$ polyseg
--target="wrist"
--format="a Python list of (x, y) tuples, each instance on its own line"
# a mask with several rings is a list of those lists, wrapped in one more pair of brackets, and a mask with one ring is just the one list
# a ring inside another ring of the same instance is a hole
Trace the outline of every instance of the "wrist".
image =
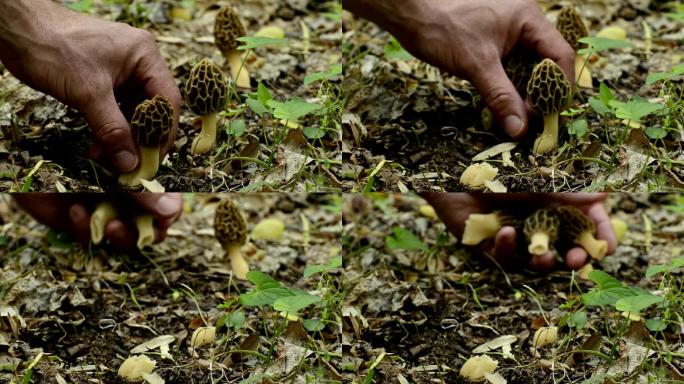
[(429, 8), (434, 0), (344, 0), (343, 4), (345, 8), (358, 16), (368, 20), (376, 24), (400, 40), (413, 34), (424, 24), (423, 17), (426, 8)]

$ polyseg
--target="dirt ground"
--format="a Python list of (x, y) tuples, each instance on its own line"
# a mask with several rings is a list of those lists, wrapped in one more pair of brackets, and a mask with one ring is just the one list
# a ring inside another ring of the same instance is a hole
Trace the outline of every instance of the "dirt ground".
[[(0, 383), (123, 383), (116, 373), (122, 361), (130, 356), (133, 348), (156, 337), (171, 335), (170, 356), (164, 358), (157, 347), (143, 354), (157, 361), (156, 372), (168, 383), (339, 383), (341, 353), (339, 315), (342, 298), (339, 289), (339, 269), (303, 278), (304, 267), (324, 264), (340, 256), (340, 199), (334, 195), (276, 194), (240, 194), (233, 197), (243, 211), (249, 231), (264, 218), (276, 218), (285, 223), (285, 232), (279, 241), (255, 240), (242, 248), (253, 269), (267, 274), (289, 288), (300, 289), (322, 297), (323, 301), (302, 311), (301, 321), (288, 321), (267, 307), (243, 307), (235, 301), (254, 286), (249, 282), (234, 280), (222, 248), (213, 237), (213, 212), (219, 196), (185, 195), (185, 215), (171, 228), (167, 240), (138, 255), (123, 254), (112, 249), (94, 247), (85, 251), (47, 229), (16, 209), (7, 194), (0, 197), (0, 339)], [(216, 344), (190, 351), (189, 338), (197, 327), (214, 324), (232, 314), (244, 314), (239, 326), (218, 328)], [(308, 331), (302, 324), (316, 318), (324, 323), (320, 330)]]
[[(560, 325), (558, 344), (535, 349), (530, 344), (535, 330), (549, 322), (557, 326), (568, 313), (577, 310), (579, 295), (594, 287), (593, 283), (563, 268), (549, 274), (500, 269), (459, 245), (452, 235), (447, 235), (441, 222), (421, 213), (426, 203), (420, 198), (407, 195), (368, 194), (344, 197), (344, 288), (348, 293), (343, 310), (344, 330), (343, 334), (345, 381), (355, 383), (381, 382), (386, 383), (467, 383), (458, 373), (473, 349), (500, 336), (513, 335), (511, 358), (504, 358), (500, 349), (486, 353), (498, 361), (498, 373), (510, 383), (684, 383), (684, 333), (681, 329), (681, 304), (677, 304), (680, 320), (665, 332), (648, 332), (641, 321), (630, 322), (610, 308), (587, 308), (587, 325), (579, 330)], [(656, 291), (663, 288), (659, 277), (644, 278), (648, 266), (667, 263), (680, 256), (684, 245), (681, 198), (676, 204), (672, 195), (629, 195), (612, 195), (607, 204), (612, 216), (627, 223), (628, 231), (615, 253), (594, 264), (594, 268), (605, 271), (630, 286)], [(408, 230), (426, 246), (425, 251), (390, 250), (388, 240), (396, 227)], [(635, 356), (636, 345), (646, 346), (652, 351), (625, 364)], [(681, 286), (682, 273), (680, 268), (675, 275), (676, 285)], [(573, 352), (590, 349), (598, 353), (592, 355)], [(679, 300), (684, 300), (684, 294), (679, 290)], [(647, 311), (653, 317), (656, 311)]]
[[(257, 83), (262, 82), (276, 101), (302, 100), (320, 107), (317, 111), (302, 118), (299, 128), (287, 128), (268, 112), (261, 118), (246, 105), (247, 91), (230, 99), (226, 117), (219, 121), (218, 147), (208, 156), (192, 156), (190, 146), (201, 124), (187, 107), (183, 107), (178, 135), (171, 153), (163, 163), (155, 180), (168, 191), (203, 192), (282, 190), (287, 191), (335, 191), (341, 187), (338, 178), (341, 161), (339, 142), (339, 118), (341, 109), (338, 89), (339, 75), (305, 85), (306, 76), (318, 73), (327, 73), (340, 63), (341, 5), (337, 2), (251, 0), (247, 1), (153, 1), (117, 2), (96, 0), (85, 12), (99, 18), (124, 22), (148, 30), (156, 36), (158, 45), (182, 92), (193, 64), (203, 58), (209, 58), (221, 66), (225, 61), (213, 42), (213, 26), (216, 13), (223, 4), (233, 4), (241, 15), (249, 36), (254, 36), (263, 26), (283, 29), (288, 44), (256, 48), (246, 62), (252, 76), (252, 92), (256, 93)], [(0, 191), (84, 191), (98, 192), (118, 189), (113, 168), (104, 162), (94, 162), (86, 156), (92, 142), (86, 122), (79, 113), (22, 84), (0, 65)], [(85, 3), (65, 0), (64, 4)], [(180, 10), (178, 17), (171, 12)]]
[[(612, 0), (602, 1), (582, 0), (571, 2), (585, 18), (591, 36), (596, 36), (604, 27), (618, 27), (627, 32), (626, 41), (633, 44), (634, 48), (605, 50), (590, 59), (594, 89), (582, 89), (569, 108), (577, 115), (562, 117), (560, 149), (553, 154), (534, 156), (531, 150), (533, 140), (541, 130), (540, 121), (533, 121), (530, 133), (512, 151), (512, 165), (505, 165), (500, 155), (483, 160), (498, 168), (497, 180), (511, 192), (532, 192), (597, 190), (624, 191), (669, 191), (682, 189), (683, 166), (681, 105), (669, 112), (678, 123), (669, 126), (668, 116), (655, 114), (646, 118), (641, 127), (632, 129), (612, 115), (600, 116), (588, 103), (588, 99), (599, 96), (599, 83), (606, 83), (616, 99), (624, 102), (638, 95), (653, 103), (681, 100), (682, 81), (679, 76), (666, 86), (661, 82), (646, 86), (648, 74), (669, 71), (681, 62), (684, 52), (681, 17), (669, 15), (672, 3), (652, 1)], [(388, 34), (372, 24), (345, 14), (343, 52), (345, 71), (342, 91), (347, 102), (343, 120), (344, 189), (356, 191), (462, 191), (467, 188), (459, 182), (460, 176), (476, 155), (498, 144), (511, 141), (496, 124), (489, 129), (483, 121), (481, 97), (468, 82), (448, 75), (409, 56), (395, 45)], [(547, 0), (538, 2), (553, 23), (561, 6), (569, 2)], [(581, 133), (569, 133), (571, 124), (587, 122)], [(647, 129), (659, 130), (667, 126), (667, 134), (663, 136)]]

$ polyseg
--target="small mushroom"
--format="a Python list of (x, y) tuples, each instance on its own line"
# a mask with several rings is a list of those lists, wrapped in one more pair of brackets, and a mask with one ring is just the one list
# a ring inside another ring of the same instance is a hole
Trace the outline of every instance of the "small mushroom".
[(535, 154), (544, 154), (556, 148), (558, 144), (559, 126), (559, 115), (569, 101), (571, 90), (570, 84), (561, 68), (553, 61), (549, 59), (545, 59), (535, 67), (527, 87), (528, 99), (532, 108), (544, 117), (544, 131), (535, 141), (533, 149)]
[(504, 214), (499, 211), (487, 214), (471, 214), (466, 221), (462, 238), (462, 245), (476, 245), (485, 240), (488, 239), (494, 238), (500, 229), (505, 226), (511, 225), (516, 226), (516, 219), (509, 215)]
[(236, 205), (233, 203), (232, 199), (225, 199), (218, 204), (215, 211), (214, 224), (215, 236), (222, 245), (230, 259), (233, 272), (238, 279), (245, 280), (249, 267), (241, 252), (241, 247), (246, 243), (246, 225), (243, 217)]
[(549, 247), (549, 243), (553, 243), (557, 239), (560, 222), (558, 218), (552, 210), (548, 209), (539, 209), (525, 219), (524, 224), (523, 231), (529, 244), (528, 249), (529, 253), (533, 255), (541, 255), (548, 251)]
[(606, 240), (597, 240), (594, 236), (596, 229), (593, 221), (578, 209), (572, 206), (562, 206), (555, 209), (560, 222), (560, 233), (569, 239), (575, 244), (582, 246), (592, 258), (599, 260), (604, 259), (608, 248)]
[[(587, 28), (581, 16), (573, 6), (564, 6), (557, 17), (556, 28), (564, 38), (573, 48), (577, 52), (580, 48), (579, 39), (589, 36)], [(581, 55), (576, 55), (575, 64), (576, 81), (578, 85), (583, 88), (592, 88), (593, 82), (590, 70), (587, 65), (585, 58)]]
[(138, 215), (135, 220), (136, 226), (138, 233), (137, 248), (142, 249), (146, 246), (154, 244), (155, 236), (153, 222), (153, 217), (150, 215)]
[(105, 230), (107, 223), (117, 218), (118, 214), (112, 203), (106, 202), (101, 202), (96, 207), (91, 216), (90, 223), (91, 240), (93, 244), (97, 245), (101, 243), (104, 238)]
[(152, 372), (156, 367), (156, 362), (145, 355), (135, 355), (129, 357), (122, 363), (117, 372), (119, 376), (129, 381), (137, 382), (138, 381), (142, 381), (144, 376), (152, 373)]
[(238, 49), (239, 43), (237, 39), (246, 35), (245, 29), (237, 13), (233, 7), (226, 5), (218, 13), (215, 20), (214, 33), (215, 43), (220, 50), (227, 61), (231, 71), (231, 76), (237, 87), (244, 88), (250, 88), (250, 76), (244, 65), (242, 57)]
[(119, 177), (119, 183), (133, 187), (137, 186), (141, 184), (141, 179), (149, 180), (153, 179), (157, 172), (159, 167), (160, 148), (168, 139), (172, 126), (174, 113), (172, 105), (165, 96), (157, 95), (153, 99), (144, 101), (136, 107), (131, 123), (131, 127), (136, 141), (140, 148), (141, 158), (139, 166), (135, 171), (123, 174)]
[(208, 59), (203, 59), (194, 66), (191, 71), (185, 89), (185, 94), (188, 105), (193, 112), (201, 117), (202, 121), (202, 129), (200, 133), (194, 140), (192, 144), (191, 150), (193, 154), (202, 154), (208, 152), (215, 146), (216, 138), (217, 113), (223, 110), (227, 101), (228, 93), (228, 86), (225, 78), (219, 67)]

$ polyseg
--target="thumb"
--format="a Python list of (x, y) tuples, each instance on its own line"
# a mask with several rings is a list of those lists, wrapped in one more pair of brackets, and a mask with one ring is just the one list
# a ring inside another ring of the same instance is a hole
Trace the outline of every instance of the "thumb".
[(495, 62), (488, 66), (481, 67), (471, 79), (471, 81), (483, 97), (485, 102), (492, 112), (496, 120), (504, 129), (507, 134), (513, 138), (519, 138), (525, 133), (527, 126), (527, 114), (524, 102), (506, 74), (500, 61), (498, 58)]
[(95, 140), (101, 145), (107, 155), (119, 171), (124, 172), (129, 172), (135, 169), (138, 165), (138, 151), (133, 139), (129, 124), (117, 104), (113, 93), (109, 93), (83, 108), (82, 111), (93, 132)]

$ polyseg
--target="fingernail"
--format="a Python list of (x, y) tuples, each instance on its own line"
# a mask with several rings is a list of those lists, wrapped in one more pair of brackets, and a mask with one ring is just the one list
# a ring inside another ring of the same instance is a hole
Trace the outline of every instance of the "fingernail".
[(137, 160), (135, 155), (131, 151), (124, 150), (115, 154), (115, 166), (120, 170), (124, 172), (128, 172), (134, 170), (137, 164)]
[(158, 199), (157, 204), (157, 210), (160, 215), (165, 216), (170, 216), (176, 213), (179, 209), (178, 205), (179, 205), (177, 200), (165, 195)]
[(504, 123), (505, 127), (504, 127), (510, 136), (515, 137), (519, 136), (522, 132), (524, 127), (524, 121), (515, 115), (510, 115), (504, 119)]

